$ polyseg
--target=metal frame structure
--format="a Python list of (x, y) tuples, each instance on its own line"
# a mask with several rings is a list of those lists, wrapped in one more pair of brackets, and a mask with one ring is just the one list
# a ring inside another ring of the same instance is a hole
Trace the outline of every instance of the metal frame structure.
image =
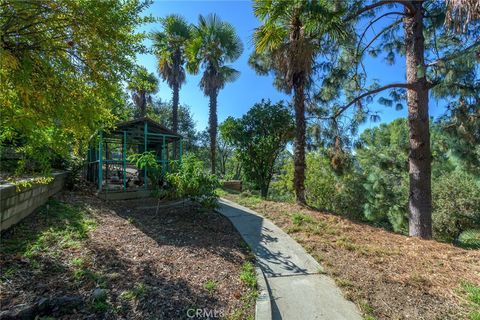
[[(141, 170), (132, 163), (128, 162), (129, 155), (146, 151), (153, 151), (164, 173), (169, 170), (169, 161), (182, 159), (182, 137), (146, 116), (129, 121), (118, 123), (113, 131), (105, 132), (100, 131), (91, 142), (88, 152), (86, 176), (87, 180), (97, 184), (97, 192), (108, 191), (121, 191), (125, 192), (148, 188), (147, 169)], [(177, 144), (179, 149), (174, 150)]]

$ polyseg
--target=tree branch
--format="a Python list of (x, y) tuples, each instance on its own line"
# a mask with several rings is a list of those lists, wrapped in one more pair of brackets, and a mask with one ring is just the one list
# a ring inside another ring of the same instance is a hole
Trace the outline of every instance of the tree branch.
[(371, 26), (382, 18), (389, 15), (395, 14), (400, 15), (404, 15), (404, 13), (400, 12), (388, 12), (376, 18), (371, 20), (367, 26), (365, 27), (363, 32), (358, 41), (359, 41), (360, 44), (361, 42), (365, 36), (365, 35), (367, 31)]
[(462, 50), (445, 57), (443, 57), (425, 65), (425, 67), (429, 67), (434, 66), (440, 63), (449, 61), (462, 56), (462, 55), (466, 54), (471, 50), (473, 50), (480, 46), (480, 40), (478, 40), (466, 48)]
[(389, 30), (389, 29), (394, 27), (400, 23), (401, 23), (402, 19), (398, 19), (391, 24), (387, 26), (383, 29), (371, 39), (371, 41), (363, 48), (361, 54), (360, 52), (359, 56), (362, 56), (367, 49), (384, 33)]
[(366, 97), (386, 90), (394, 88), (399, 88), (412, 89), (413, 85), (412, 84), (404, 83), (393, 83), (374, 89), (370, 90), (364, 93), (350, 101), (349, 103), (343, 106), (331, 117), (323, 118), (324, 119), (334, 119), (341, 115), (344, 112), (353, 105), (362, 99)]
[(346, 22), (353, 19), (354, 18), (359, 16), (364, 13), (368, 11), (387, 4), (393, 4), (395, 3), (400, 4), (406, 7), (412, 12), (416, 9), (411, 5), (412, 4), (408, 1), (404, 0), (382, 0), (370, 5), (366, 6), (362, 8), (356, 12), (350, 15), (345, 18), (344, 22)]

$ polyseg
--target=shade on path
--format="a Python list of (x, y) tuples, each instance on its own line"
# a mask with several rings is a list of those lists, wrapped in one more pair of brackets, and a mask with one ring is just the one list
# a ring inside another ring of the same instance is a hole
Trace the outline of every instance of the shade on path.
[(360, 313), (354, 304), (344, 298), (340, 290), (332, 279), (324, 274), (321, 265), (287, 234), (269, 220), (249, 209), (221, 198), (219, 212), (228, 218), (233, 224), (250, 247), (256, 258), (256, 262), (265, 275), (266, 283), (271, 299), (271, 311), (273, 319), (297, 320), (320, 319), (330, 320), (343, 319), (362, 319)]

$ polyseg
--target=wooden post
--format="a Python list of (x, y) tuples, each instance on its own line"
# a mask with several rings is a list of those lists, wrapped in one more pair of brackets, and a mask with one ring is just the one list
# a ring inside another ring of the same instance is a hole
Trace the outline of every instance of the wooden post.
[(102, 152), (103, 136), (103, 132), (100, 131), (99, 136), (99, 165), (98, 184), (98, 190), (99, 192), (102, 190), (103, 178), (103, 166), (102, 157), (103, 159)]
[(123, 190), (126, 191), (126, 162), (127, 144), (127, 137), (125, 129), (123, 132), (123, 171)]
[[(148, 123), (146, 120), (144, 123), (144, 152), (147, 152), (147, 148), (148, 134)], [(144, 189), (147, 189), (147, 169), (145, 166), (144, 171)]]
[(166, 166), (166, 141), (165, 136), (163, 136), (162, 149), (162, 170), (163, 174), (165, 174)]
[(180, 139), (179, 146), (179, 160), (181, 163), (182, 157), (182, 151), (183, 139)]

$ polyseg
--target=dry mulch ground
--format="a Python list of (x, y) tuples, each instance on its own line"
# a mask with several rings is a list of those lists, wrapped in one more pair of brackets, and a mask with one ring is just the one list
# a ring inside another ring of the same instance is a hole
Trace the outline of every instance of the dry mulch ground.
[[(252, 317), (255, 299), (254, 289), (248, 287), (240, 279), (242, 267), (251, 256), (241, 238), (228, 220), (216, 213), (186, 206), (167, 209), (162, 208), (157, 215), (154, 209), (137, 209), (156, 203), (144, 201), (105, 202), (91, 196), (83, 196), (71, 194), (55, 200), (39, 212), (29, 217), (2, 236), (0, 263), (1, 268), (0, 295), (1, 310), (16, 310), (33, 306), (37, 312), (40, 300), (51, 315), (67, 319), (186, 319), (188, 309), (201, 309), (219, 316), (236, 319)], [(64, 303), (68, 312), (62, 311), (62, 306), (48, 306), (56, 303)], [(81, 299), (81, 304), (70, 305), (72, 300)]]
[(397, 234), (365, 224), (354, 222), (342, 217), (307, 209), (294, 204), (260, 200), (259, 198), (244, 198), (236, 194), (228, 194), (224, 197), (247, 206), (267, 217), (292, 236), (324, 266), (326, 272), (334, 278), (346, 296), (357, 304), (368, 319), (480, 319), (480, 300), (473, 303), (467, 298), (467, 294), (462, 287), (467, 283), (471, 284), (476, 293), (476, 300), (480, 299), (480, 250), (465, 250), (449, 244), (417, 239)]

